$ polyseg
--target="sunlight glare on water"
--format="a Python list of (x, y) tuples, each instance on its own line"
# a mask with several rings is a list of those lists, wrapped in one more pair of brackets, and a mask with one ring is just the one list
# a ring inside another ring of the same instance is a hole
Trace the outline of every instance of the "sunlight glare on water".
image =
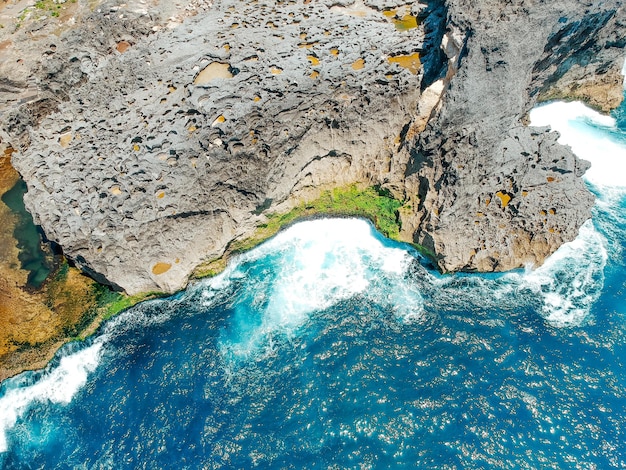
[(359, 219), (322, 219), (298, 223), (257, 248), (234, 259), (220, 276), (200, 281), (175, 296), (138, 305), (108, 322), (93, 339), (64, 346), (45, 371), (29, 372), (3, 382), (0, 388), (0, 467), (5, 468), (355, 468), (617, 468), (626, 466), (626, 296), (624, 252), (626, 241), (626, 198), (623, 188), (624, 135), (614, 122), (576, 106), (563, 111), (558, 103), (533, 110), (533, 124), (552, 124), (582, 157), (593, 161), (588, 177), (600, 199), (576, 240), (563, 246), (539, 268), (500, 274), (439, 275), (411, 247), (385, 239), (367, 222)]

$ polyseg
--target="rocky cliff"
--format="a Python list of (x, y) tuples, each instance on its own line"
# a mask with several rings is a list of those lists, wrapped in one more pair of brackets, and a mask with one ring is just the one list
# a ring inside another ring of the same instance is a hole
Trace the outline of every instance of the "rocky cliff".
[[(406, 194), (413, 202), (413, 212), (402, 219), (413, 239), (435, 255), (437, 264), (443, 271), (466, 270), (490, 271), (511, 269), (527, 263), (537, 265), (563, 243), (575, 238), (579, 226), (589, 217), (593, 198), (580, 178), (588, 166), (558, 143), (555, 133), (524, 126), (525, 115), (541, 96), (569, 96), (569, 90), (580, 90), (576, 97), (587, 97), (592, 104), (617, 105), (613, 95), (622, 94), (621, 68), (624, 60), (625, 12), (619, 1), (601, 3), (570, 1), (548, 4), (525, 1), (494, 1), (466, 2), (448, 1), (447, 29), (454, 35), (448, 43), (453, 43), (453, 66), (445, 67), (444, 88), (437, 110), (424, 130), (406, 144), (411, 156), (406, 175)], [(594, 94), (594, 86), (602, 90)]]
[(408, 204), (401, 214), (404, 238), (425, 246), (442, 270), (503, 270), (541, 261), (564, 242), (574, 238), (581, 223), (590, 216), (591, 197), (580, 177), (587, 167), (546, 130), (524, 127), (524, 117), (538, 98), (571, 94), (573, 88), (606, 103), (594, 88), (611, 95), (622, 85), (613, 83), (623, 63), (624, 12), (618, 0), (596, 4), (570, 0), (552, 6), (528, 1), (451, 1), (426, 5), (396, 1), (243, 2), (225, 0), (168, 29), (156, 15), (105, 4), (51, 44), (47, 54), (33, 67), (36, 93), (25, 104), (12, 106), (3, 119), (3, 140), (14, 146), (13, 162), (29, 185), (26, 203), (48, 235), (89, 274), (128, 291), (177, 290), (201, 261), (220, 256), (233, 240), (249, 236), (268, 213), (287, 210), (300, 200), (315, 198), (323, 188), (354, 183), (383, 185)]

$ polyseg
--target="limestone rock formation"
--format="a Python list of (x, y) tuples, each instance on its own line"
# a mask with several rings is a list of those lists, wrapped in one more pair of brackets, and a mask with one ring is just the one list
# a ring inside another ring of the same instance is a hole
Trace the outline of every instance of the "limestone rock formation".
[[(602, 2), (569, 1), (546, 5), (525, 1), (488, 1), (472, 2), (450, 0), (448, 4), (447, 29), (457, 37), (451, 58), (456, 71), (444, 66), (440, 74), (448, 84), (443, 92), (439, 108), (426, 127), (407, 147), (412, 156), (407, 170), (406, 191), (414, 211), (403, 218), (407, 234), (433, 254), (438, 265), (444, 271), (469, 270), (488, 271), (507, 270), (527, 264), (539, 264), (562, 244), (575, 238), (580, 225), (589, 217), (593, 198), (580, 178), (588, 164), (577, 159), (569, 149), (558, 144), (554, 133), (524, 126), (525, 116), (542, 94), (555, 94), (554, 89), (577, 88), (581, 79), (601, 86), (618, 75), (624, 61), (625, 11), (620, 2)], [(610, 87), (613, 93), (622, 92), (621, 81)]]
[[(121, 32), (109, 40), (109, 54), (85, 40), (92, 31), (104, 31), (117, 15), (104, 8), (87, 19), (87, 27), (74, 30), (56, 43), (56, 52), (41, 65), (42, 85), (67, 96), (67, 100), (55, 102), (56, 110), (31, 127), (13, 162), (29, 185), (26, 203), (45, 230), (86, 271), (129, 292), (178, 289), (184, 285), (191, 270), (203, 259), (219, 256), (233, 239), (249, 235), (263, 218), (262, 210), (315, 194), (325, 187), (362, 181), (372, 183), (402, 175), (391, 166), (401, 131), (415, 110), (421, 76), (418, 54), (425, 38), (414, 17), (421, 7), (404, 7), (398, 19), (378, 8), (362, 4), (344, 6), (335, 2), (258, 2), (222, 1), (205, 15), (198, 15), (177, 28), (145, 38), (120, 52), (115, 46), (121, 41), (136, 42), (137, 26), (130, 20), (131, 34)], [(24, 123), (15, 113), (9, 122)], [(404, 17), (412, 25), (399, 24)]]
[(613, 94), (612, 79), (623, 63), (624, 12), (618, 0), (596, 4), (579, 0), (566, 0), (555, 5), (522, 0), (434, 1), (426, 5), (398, 0), (308, 1), (281, 2), (224, 0), (167, 29), (162, 18), (144, 11), (124, 10), (122, 21), (118, 4), (104, 4), (68, 33), (54, 40), (54, 50), (33, 68), (36, 96), (13, 106), (3, 119), (3, 139), (15, 147), (14, 164), (29, 185), (26, 203), (40, 225), (85, 271), (130, 293), (153, 290), (173, 291), (183, 286), (198, 262), (220, 256), (233, 240), (249, 236), (269, 212), (286, 210), (298, 201), (316, 196), (323, 188), (354, 183), (380, 184), (409, 202), (402, 213), (403, 237), (427, 247), (442, 270), (503, 270), (541, 261), (564, 242), (574, 238), (581, 223), (590, 216), (592, 198), (580, 178), (587, 167), (545, 129), (524, 127), (525, 116), (538, 98), (598, 86)]

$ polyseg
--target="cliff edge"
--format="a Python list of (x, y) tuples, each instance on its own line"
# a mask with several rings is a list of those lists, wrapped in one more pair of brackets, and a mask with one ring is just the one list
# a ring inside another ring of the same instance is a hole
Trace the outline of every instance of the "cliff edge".
[(623, 94), (621, 70), (625, 52), (625, 13), (620, 1), (601, 3), (570, 1), (548, 4), (524, 1), (448, 1), (447, 36), (444, 45), (451, 44), (453, 64), (443, 68), (440, 100), (428, 123), (406, 146), (411, 155), (406, 175), (406, 192), (414, 210), (402, 219), (409, 236), (433, 254), (442, 271), (502, 271), (528, 264), (538, 265), (561, 245), (577, 236), (579, 226), (589, 217), (593, 199), (581, 178), (589, 164), (576, 158), (569, 149), (557, 144), (557, 134), (524, 125), (528, 111), (542, 98), (575, 96), (599, 107), (617, 106)]
[(14, 147), (13, 162), (29, 186), (25, 202), (39, 224), (86, 273), (129, 292), (180, 289), (199, 262), (221, 256), (233, 240), (249, 237), (269, 213), (286, 211), (301, 201), (316, 198), (323, 189), (356, 183), (382, 186), (407, 203), (400, 216), (403, 239), (423, 245), (442, 270), (505, 270), (531, 263), (539, 264), (563, 243), (574, 238), (581, 224), (589, 217), (593, 199), (580, 178), (588, 166), (556, 141), (556, 134), (523, 125), (527, 113), (538, 99), (577, 93), (598, 106), (613, 106), (624, 57), (625, 15), (619, 0), (595, 3), (569, 0), (551, 6), (528, 1), (431, 2), (427, 5), (397, 1), (244, 2), (225, 0), (165, 29), (154, 15), (108, 2), (48, 46), (48, 54), (34, 65), (28, 88), (34, 90), (24, 103), (13, 103), (3, 118), (2, 140)]

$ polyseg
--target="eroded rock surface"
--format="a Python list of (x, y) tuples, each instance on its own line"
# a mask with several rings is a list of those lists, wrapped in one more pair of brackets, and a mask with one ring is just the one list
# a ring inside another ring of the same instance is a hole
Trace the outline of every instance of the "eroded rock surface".
[[(467, 270), (491, 271), (511, 269), (526, 264), (539, 264), (563, 243), (571, 240), (578, 234), (578, 228), (590, 215), (593, 198), (580, 178), (588, 164), (577, 159), (570, 151), (557, 143), (554, 132), (523, 126), (525, 116), (541, 94), (555, 93), (553, 89), (576, 89), (581, 79), (600, 86), (620, 72), (624, 60), (625, 12), (620, 2), (595, 3), (579, 1), (568, 1), (545, 5), (524, 1), (489, 1), (471, 2), (450, 0), (448, 4), (448, 27), (457, 37), (452, 57), (459, 51), (458, 68), (445, 90), (438, 111), (426, 128), (408, 147), (412, 154), (407, 171), (406, 189), (414, 211), (403, 218), (407, 234), (434, 254), (438, 265), (444, 271)], [(621, 80), (610, 87), (612, 93), (622, 93)], [(617, 101), (599, 99), (605, 104), (615, 105)]]
[[(421, 74), (413, 62), (404, 67), (387, 59), (416, 53), (423, 47), (423, 28), (398, 26), (380, 5), (342, 5), (335, 2), (260, 2), (220, 1), (207, 15), (198, 15), (172, 31), (156, 34), (119, 53), (94, 54), (101, 51), (84, 42), (84, 29), (75, 30), (58, 42), (56, 53), (42, 65), (53, 82), (48, 87), (73, 83), (66, 91), (68, 100), (55, 103), (57, 109), (31, 128), (15, 164), (29, 185), (27, 203), (46, 232), (87, 271), (132, 292), (160, 289), (173, 291), (183, 285), (192, 269), (203, 259), (220, 256), (231, 239), (249, 234), (262, 218), (261, 210), (319, 193), (320, 188), (359, 181), (374, 183), (403, 174), (393, 169), (392, 156), (398, 146), (400, 134), (416, 107)], [(90, 31), (104, 29), (113, 16), (105, 10), (86, 21)], [(414, 17), (421, 7), (405, 7), (401, 17)], [(70, 76), (56, 80), (57, 70)], [(138, 27), (133, 23), (133, 39)]]
[(131, 293), (154, 290), (172, 291), (182, 287), (198, 262), (220, 256), (233, 240), (249, 236), (268, 212), (287, 210), (299, 200), (315, 197), (324, 188), (355, 183), (382, 185), (409, 202), (402, 212), (403, 236), (428, 248), (442, 270), (503, 270), (541, 261), (561, 244), (574, 238), (581, 223), (590, 216), (591, 198), (580, 177), (587, 168), (547, 130), (524, 127), (523, 118), (538, 98), (566, 90), (610, 82), (623, 62), (624, 12), (618, 0), (596, 4), (572, 0), (546, 5), (528, 1), (491, 0), (434, 2), (429, 5), (390, 0), (265, 2), (225, 0), (168, 29), (162, 18), (149, 11), (124, 10), (123, 19), (116, 4), (107, 4), (87, 17), (81, 25), (54, 41), (54, 51), (33, 67), (37, 98), (9, 113), (4, 121), (4, 136), (17, 150), (13, 162), (29, 185), (26, 203), (44, 229), (86, 271)]

